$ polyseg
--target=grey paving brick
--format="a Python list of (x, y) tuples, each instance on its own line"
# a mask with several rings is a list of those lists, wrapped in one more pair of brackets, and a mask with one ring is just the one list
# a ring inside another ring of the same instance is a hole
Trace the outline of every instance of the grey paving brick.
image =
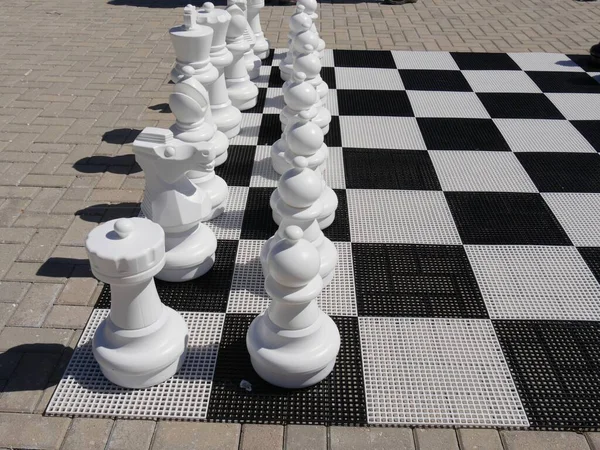
[(19, 261), (32, 262), (43, 262), (49, 257), (65, 232), (60, 229), (48, 229), (40, 228), (23, 250), (19, 256)]
[(0, 197), (20, 199), (32, 199), (39, 193), (40, 189), (39, 187), (30, 187), (8, 186), (0, 186)]
[(100, 221), (100, 216), (77, 216), (65, 234), (61, 241), (61, 245), (79, 246), (83, 246), (88, 233), (97, 226)]
[(36, 186), (45, 187), (66, 188), (70, 186), (73, 181), (75, 177), (74, 176), (56, 175), (46, 175), (28, 174), (20, 183), (25, 186)]
[(27, 244), (31, 239), (36, 232), (36, 228), (10, 228), (2, 227), (0, 230), (0, 243), (19, 244)]
[(74, 266), (69, 264), (60, 263), (56, 264), (51, 262), (40, 263), (20, 262), (14, 262), (9, 271), (5, 274), (5, 279), (11, 281), (20, 281), (46, 283), (64, 283), (69, 276), (73, 273)]
[(85, 326), (93, 309), (93, 307), (64, 305), (56, 305), (53, 306), (44, 323), (44, 327), (54, 328), (83, 329)]
[(13, 303), (19, 303), (29, 289), (31, 285), (30, 283), (14, 282), (4, 281), (0, 281), (0, 302)]
[(457, 432), (461, 450), (503, 450), (503, 448), (500, 436), (497, 430), (489, 429), (459, 429)]
[(587, 440), (591, 450), (600, 450), (600, 433), (598, 432), (594, 432), (592, 433), (586, 433)]
[(290, 425), (286, 427), (285, 446), (286, 450), (327, 450), (327, 431), (326, 427), (322, 426), (296, 425)]
[(6, 324), (10, 319), (14, 312), (17, 308), (17, 303), (0, 303), (0, 332)]
[(148, 450), (150, 446), (156, 423), (157, 422), (146, 420), (117, 420), (114, 427), (108, 443), (107, 450)]
[(0, 244), (0, 278), (5, 275), (23, 249), (25, 245), (19, 244)]
[(459, 447), (455, 430), (451, 429), (444, 429), (428, 428), (426, 429), (415, 429), (414, 433), (417, 450), (459, 450)]
[(41, 283), (39, 284), (34, 284), (29, 290), (8, 322), (8, 325), (20, 327), (21, 326), (38, 327), (42, 325), (54, 302), (63, 288), (63, 284), (57, 284)]
[(182, 422), (158, 422), (152, 447), (152, 450), (186, 450), (190, 449), (203, 450), (238, 450), (241, 428), (239, 424), (203, 423)]
[(100, 419), (74, 418), (62, 445), (61, 450), (79, 450), (83, 449), (90, 450), (104, 450), (111, 430), (113, 425), (113, 421), (109, 419)]
[(5, 327), (0, 334), (0, 351), (3, 352), (11, 350), (22, 351), (29, 348), (39, 353), (47, 352), (54, 353), (63, 351), (66, 344), (68, 344), (73, 334), (71, 330), (46, 329), (42, 328), (14, 327)]
[(362, 449), (383, 450), (414, 450), (414, 441), (411, 428), (379, 428), (375, 427), (371, 428), (364, 427), (331, 427), (329, 431), (330, 437), (330, 450), (358, 450)]
[(4, 226), (7, 227), (13, 225), (18, 219), (25, 209), (30, 203), (30, 200), (26, 199), (7, 199), (2, 203), (0, 199), (0, 226)]
[(19, 185), (24, 178), (28, 175), (35, 165), (36, 164), (30, 163), (13, 163), (8, 166), (7, 170), (0, 179), (0, 184), (6, 186), (14, 186)]
[(143, 192), (142, 190), (130, 190), (108, 189), (94, 189), (90, 195), (89, 200), (93, 202), (109, 202), (113, 203), (122, 202), (132, 202), (136, 203), (140, 201), (142, 196)]
[(30, 173), (35, 174), (53, 174), (64, 161), (68, 155), (62, 154), (58, 154), (50, 153), (45, 155), (34, 167)]
[(283, 444), (284, 427), (279, 425), (254, 425), (246, 424), (242, 426), (241, 439), (241, 450), (282, 450)]
[(584, 435), (571, 432), (557, 432), (535, 431), (500, 431), (504, 444), (506, 450), (563, 450), (567, 449), (572, 450), (589, 450), (589, 446)]
[(36, 414), (0, 413), (0, 442), (4, 445), (11, 447), (34, 449), (59, 449), (70, 423), (71, 419), (59, 417), (46, 417)]
[(87, 306), (91, 306), (90, 303), (95, 301), (94, 294), (99, 283), (94, 279), (71, 278), (69, 279), (56, 303), (57, 304)]
[(41, 227), (48, 228), (56, 228), (65, 229), (69, 227), (75, 217), (67, 215), (50, 214), (26, 211), (20, 215), (18, 219), (14, 223), (14, 227), (26, 227), (37, 228)]
[(41, 189), (38, 194), (29, 205), (27, 208), (27, 212), (49, 213), (53, 209), (60, 199), (64, 193), (66, 189), (58, 188), (49, 188), (51, 187)]

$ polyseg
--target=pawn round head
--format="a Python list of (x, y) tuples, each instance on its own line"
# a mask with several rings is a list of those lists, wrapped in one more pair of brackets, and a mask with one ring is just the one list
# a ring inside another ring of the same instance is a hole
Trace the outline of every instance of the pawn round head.
[(316, 124), (307, 120), (306, 122), (297, 122), (291, 125), (286, 131), (286, 140), (289, 147), (292, 152), (297, 155), (308, 157), (312, 156), (323, 147), (324, 141), (324, 135), (322, 129)]
[(296, 10), (296, 13), (291, 16), (289, 20), (289, 26), (292, 33), (296, 34), (306, 30), (309, 30), (312, 26), (313, 22), (310, 16), (304, 12), (305, 10), (304, 6), (299, 5)]
[(296, 111), (306, 110), (312, 107), (318, 100), (318, 95), (314, 87), (305, 81), (306, 79), (306, 74), (302, 72), (295, 72), (291, 80), (285, 83), (284, 86), (283, 93), (285, 104)]
[(302, 287), (306, 285), (318, 275), (320, 268), (320, 256), (316, 247), (309, 242), (303, 239), (303, 232), (301, 228), (297, 226), (287, 226), (284, 231), (284, 239), (276, 244), (270, 252), (267, 260), (269, 273), (277, 282), (285, 286), (292, 287)]
[(309, 79), (315, 78), (320, 74), (322, 66), (318, 53), (314, 51), (316, 49), (311, 45), (307, 44), (305, 47), (305, 54), (299, 54), (295, 59), (293, 65), (293, 70), (298, 71), (305, 73)]
[(134, 225), (131, 220), (126, 218), (122, 218), (117, 220), (114, 224), (114, 230), (120, 239), (124, 239), (128, 237), (134, 230)]
[(318, 48), (319, 43), (320, 39), (318, 34), (313, 31), (309, 29), (297, 34), (293, 41), (293, 48), (295, 52), (300, 53), (306, 53), (306, 46), (309, 45), (313, 47), (314, 49)]
[(205, 11), (210, 13), (212, 11), (215, 9), (215, 5), (211, 2), (205, 2), (202, 6), (202, 7)]
[(312, 170), (308, 168), (308, 160), (302, 156), (297, 156), (292, 161), (293, 167), (285, 172), (280, 178), (277, 190), (282, 200), (288, 205), (295, 208), (309, 208), (319, 199), (322, 194), (322, 178)]
[(318, 5), (317, 0), (297, 0), (297, 5), (301, 5), (305, 8), (305, 12), (309, 15), (311, 15), (315, 13), (318, 7)]

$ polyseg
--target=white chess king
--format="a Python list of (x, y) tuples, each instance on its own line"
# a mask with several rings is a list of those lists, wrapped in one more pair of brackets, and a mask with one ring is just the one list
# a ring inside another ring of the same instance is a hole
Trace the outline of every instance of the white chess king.
[(147, 219), (133, 218), (113, 220), (105, 223), (90, 231), (85, 244), (93, 274), (100, 280), (111, 285), (111, 313), (97, 328), (92, 343), (93, 354), (106, 378), (117, 385), (128, 388), (144, 388), (158, 384), (168, 379), (176, 373), (184, 362), (187, 347), (188, 329), (184, 320), (176, 311), (163, 305), (157, 293), (153, 277), (161, 271), (166, 262), (164, 233), (161, 227)]
[(247, 333), (246, 342), (253, 367), (259, 376), (271, 384), (286, 388), (304, 388), (318, 383), (330, 374), (333, 369), (340, 346), (340, 336), (337, 327), (331, 318), (318, 307), (316, 299), (323, 289), (323, 280), (319, 274), (320, 268), (319, 251), (312, 243), (304, 239), (302, 229), (297, 226), (288, 226), (284, 232), (284, 239), (274, 245), (268, 256), (265, 289), (272, 300), (266, 311), (253, 320)]

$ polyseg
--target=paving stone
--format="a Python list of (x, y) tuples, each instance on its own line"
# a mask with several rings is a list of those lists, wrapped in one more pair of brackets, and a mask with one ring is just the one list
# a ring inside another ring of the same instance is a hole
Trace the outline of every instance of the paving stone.
[(30, 283), (15, 282), (5, 281), (0, 281), (0, 302), (13, 303), (19, 303), (29, 289), (31, 285)]
[(326, 427), (322, 426), (296, 425), (290, 425), (286, 427), (285, 446), (286, 450), (327, 450), (327, 431)]
[(71, 419), (60, 417), (46, 417), (36, 414), (0, 413), (0, 443), (9, 447), (33, 449), (59, 449), (70, 423)]
[(418, 450), (459, 450), (455, 429), (443, 429), (429, 428), (427, 429), (414, 429), (416, 448)]
[(65, 234), (61, 242), (62, 245), (83, 246), (88, 233), (97, 226), (100, 221), (100, 217), (96, 216), (77, 216)]
[(498, 431), (493, 429), (459, 429), (457, 432), (461, 450), (503, 450), (502, 443)]
[(14, 312), (17, 308), (17, 303), (0, 303), (0, 332), (9, 320)]
[(36, 228), (0, 228), (0, 243), (19, 244), (27, 244), (36, 233)]
[(43, 187), (66, 188), (70, 186), (74, 179), (74, 176), (56, 175), (47, 175), (29, 174), (22, 180), (21, 184), (25, 186), (38, 186)]
[(329, 431), (330, 437), (330, 450), (357, 450), (361, 449), (384, 450), (414, 450), (414, 441), (411, 429), (407, 428), (349, 427), (331, 427)]
[(48, 258), (64, 234), (64, 230), (56, 229), (39, 229), (28, 244), (24, 249), (19, 256), (19, 261), (32, 262), (43, 262)]
[(281, 450), (283, 447), (283, 443), (284, 427), (279, 425), (254, 425), (246, 424), (242, 426), (241, 443), (240, 450)]
[(589, 446), (584, 435), (571, 432), (557, 432), (535, 431), (500, 431), (504, 444), (505, 450), (563, 450), (567, 449), (572, 450), (589, 450)]
[(73, 273), (74, 266), (69, 264), (56, 264), (48, 261), (44, 263), (14, 262), (5, 277), (6, 280), (17, 281), (56, 283), (57, 282), (64, 283), (69, 276)]
[(0, 199), (0, 226), (6, 227), (11, 226), (16, 222), (19, 217), (30, 203), (30, 199), (7, 199), (2, 203)]
[(49, 213), (55, 206), (59, 201), (66, 189), (61, 188), (49, 187), (45, 187), (39, 190), (39, 192), (32, 201), (27, 208), (27, 212), (34, 212)]
[(239, 424), (204, 423), (184, 422), (166, 422), (160, 421), (157, 425), (154, 440), (152, 446), (152, 450), (186, 450), (190, 449), (201, 450), (238, 450), (241, 428)]
[(56, 305), (53, 306), (44, 323), (44, 327), (55, 328), (83, 329), (85, 326), (93, 309), (92, 307), (63, 305)]
[(27, 293), (24, 299), (20, 302), (18, 307), (8, 322), (9, 326), (20, 326), (39, 327), (44, 321), (56, 299), (63, 288), (63, 284), (55, 284), (41, 283), (39, 284), (34, 284)]
[(156, 422), (148, 420), (117, 420), (112, 432), (107, 446), (107, 450), (148, 450), (150, 446), (156, 423)]
[(587, 440), (591, 450), (600, 450), (600, 432), (594, 432), (590, 433), (586, 433)]
[(34, 228), (38, 227), (51, 228), (56, 228), (65, 229), (69, 227), (74, 218), (73, 216), (42, 213), (25, 211), (18, 218), (14, 223), (14, 227), (29, 227)]
[(98, 282), (94, 279), (70, 278), (67, 283), (56, 303), (57, 304), (72, 305), (91, 306), (91, 302), (96, 300), (93, 296), (98, 285)]
[(73, 334), (72, 330), (45, 329), (41, 328), (12, 327), (6, 326), (0, 334), (0, 351), (4, 352), (9, 350), (24, 351), (23, 348), (29, 348), (33, 351), (41, 353), (46, 352), (62, 352), (65, 346), (70, 340)]
[(19, 244), (0, 244), (0, 278), (5, 275), (23, 249), (25, 245)]
[(62, 445), (61, 450), (79, 450), (83, 449), (90, 450), (104, 450), (111, 430), (113, 425), (113, 421), (109, 419), (100, 419), (74, 418)]

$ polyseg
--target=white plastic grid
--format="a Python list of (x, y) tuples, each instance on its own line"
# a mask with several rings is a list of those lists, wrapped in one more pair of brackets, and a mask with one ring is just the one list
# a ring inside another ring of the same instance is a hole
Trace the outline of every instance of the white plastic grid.
[(517, 152), (567, 152), (571, 153), (580, 152), (597, 153), (591, 145), (578, 131), (571, 123), (565, 120), (537, 119), (492, 119), (509, 145), (512, 151)]
[(323, 177), (329, 187), (333, 189), (345, 189), (345, 171), (343, 161), (343, 152), (341, 147), (329, 147), (329, 153), (326, 170)]
[(433, 70), (459, 70), (458, 66), (452, 57), (450, 53), (446, 52), (412, 51), (392, 51), (393, 58), (398, 69), (410, 69)]
[(276, 187), (280, 176), (272, 167), (271, 158), (271, 146), (257, 146), (254, 159), (250, 183), (250, 187)]
[(406, 91), (414, 112), (415, 117), (454, 118), (490, 118), (489, 114), (475, 92), (449, 92), (415, 91)]
[(68, 415), (93, 417), (150, 418), (162, 418), (192, 420), (200, 420), (206, 418), (213, 377), (225, 314), (217, 313), (181, 312), (189, 328), (188, 354), (181, 369), (175, 376), (161, 384), (150, 388), (138, 390), (122, 388), (113, 384), (104, 377), (93, 356), (91, 345), (91, 340), (97, 327), (109, 314), (108, 309), (98, 309), (93, 312), (67, 368), (51, 400), (46, 412), (52, 415)]
[(270, 75), (272, 66), (268, 65), (267, 66), (263, 65), (261, 65), (259, 72), (259, 77), (253, 80), (252, 81), (260, 88), (267, 88), (269, 84)]
[(331, 49), (324, 49), (323, 56), (321, 60), (322, 67), (334, 67), (334, 59), (333, 50)]
[(352, 242), (381, 243), (434, 244), (459, 245), (461, 240), (443, 192), (439, 191), (383, 190), (377, 190), (347, 189), (347, 193), (350, 228)]
[(274, 56), (272, 62), (272, 66), (279, 66), (281, 62), (285, 57), (287, 53), (288, 49), (286, 48), (276, 48), (274, 51)]
[(285, 106), (282, 88), (268, 88), (267, 90), (264, 108), (263, 111), (264, 114), (279, 114)]
[(546, 95), (563, 115), (567, 120), (600, 120), (600, 94), (584, 93), (548, 93)]
[[(240, 240), (237, 253), (231, 289), (228, 301), (227, 313), (260, 313), (268, 307), (270, 300), (264, 289), (264, 278), (260, 261), (260, 252), (265, 241), (259, 240)], [(323, 291), (316, 301), (326, 314), (341, 316), (356, 316), (357, 314), (351, 244), (346, 242), (333, 242), (338, 251), (339, 259), (333, 280)]]
[(219, 217), (210, 221), (205, 223), (214, 233), (217, 239), (239, 239), (241, 232), (242, 224), (249, 188), (238, 186), (229, 186), (229, 196), (225, 210)]
[(539, 192), (525, 170), (512, 152), (466, 151), (428, 151), (443, 190), (451, 191), (496, 192)]
[(549, 53), (536, 52), (532, 53), (507, 53), (519, 66), (522, 70), (531, 71), (543, 71), (566, 72), (583, 72), (583, 69), (565, 55), (560, 53)]
[(521, 71), (503, 70), (463, 70), (462, 73), (470, 85), (474, 92), (491, 93), (542, 93), (540, 89), (526, 73)]
[(339, 111), (337, 95), (337, 90), (335, 89), (329, 88), (327, 96), (324, 103), (324, 107), (329, 111), (332, 116), (339, 116)]
[(600, 247), (600, 194), (596, 193), (542, 193), (542, 195), (575, 246), (585, 246)]
[(262, 119), (262, 114), (258, 113), (248, 113), (244, 112), (242, 115), (241, 126), (241, 130), (239, 134), (230, 140), (230, 145), (257, 145), (260, 127)]
[(600, 320), (600, 286), (575, 247), (553, 246), (476, 246), (466, 245), (465, 249), (470, 261), (489, 314), (491, 319), (588, 320)]
[(396, 91), (405, 89), (399, 73), (397, 69), (363, 68), (335, 67), (336, 89), (361, 90), (392, 90)]
[(525, 427), (529, 424), (490, 320), (457, 319), (359, 317), (359, 321), (368, 421), (371, 424), (493, 426), (514, 426)]
[(342, 147), (359, 148), (426, 150), (426, 146), (416, 119), (415, 117), (365, 116), (339, 116)]

